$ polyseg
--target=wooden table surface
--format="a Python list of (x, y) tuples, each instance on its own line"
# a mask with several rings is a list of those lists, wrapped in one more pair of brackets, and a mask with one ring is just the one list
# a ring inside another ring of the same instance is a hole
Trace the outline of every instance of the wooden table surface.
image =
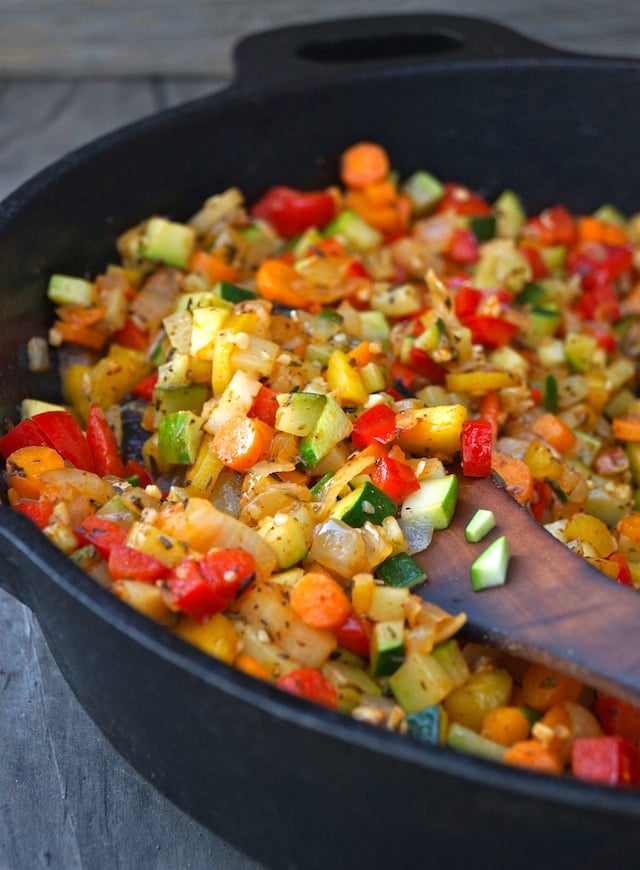
[[(231, 48), (240, 36), (266, 27), (345, 15), (345, 4), (337, 0), (316, 4), (286, 0), (216, 0), (171, 2), (114, 0), (0, 0), (0, 199), (49, 162), (98, 135), (149, 113), (223, 87), (232, 75)], [(249, 870), (258, 866), (179, 811), (136, 774), (107, 743), (70, 693), (50, 655), (31, 612), (0, 591), (0, 870), (51, 868), (101, 870), (132, 868)], [(526, 4), (504, 0), (460, 0), (456, 3), (394, 1), (393, 11), (447, 11), (492, 18), (557, 47), (589, 53), (633, 56), (640, 50), (638, 5), (631, 0), (551, 0)], [(349, 0), (348, 15), (384, 13), (392, 7), (384, 2)]]

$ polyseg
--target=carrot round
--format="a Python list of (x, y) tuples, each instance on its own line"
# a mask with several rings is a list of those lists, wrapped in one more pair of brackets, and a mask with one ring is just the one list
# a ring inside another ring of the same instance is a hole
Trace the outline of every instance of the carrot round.
[(551, 413), (546, 413), (533, 422), (532, 428), (532, 432), (540, 437), (561, 453), (565, 453), (572, 449), (576, 442), (576, 436), (567, 424), (560, 418), (556, 415)]
[(526, 740), (529, 736), (530, 726), (528, 719), (520, 708), (515, 706), (498, 706), (487, 713), (483, 720), (480, 734), (484, 737), (503, 746), (511, 746), (516, 743)]
[(494, 450), (492, 456), (492, 468), (502, 479), (508, 492), (522, 505), (526, 505), (531, 500), (533, 493), (533, 477), (530, 470), (524, 461), (516, 457), (513, 457), (499, 451)]
[(559, 774), (563, 772), (564, 768), (563, 762), (557, 752), (545, 745), (539, 740), (534, 738), (516, 743), (508, 749), (503, 758), (504, 762), (508, 764), (526, 768), (540, 772)]
[(625, 229), (610, 222), (602, 220), (592, 216), (583, 216), (578, 219), (578, 237), (580, 242), (593, 242), (621, 246), (628, 244), (629, 238)]
[(369, 142), (361, 142), (353, 145), (344, 151), (341, 158), (340, 175), (342, 181), (347, 187), (362, 188), (381, 181), (386, 178), (390, 170), (390, 163), (388, 155), (384, 148), (378, 144)]
[(347, 596), (337, 581), (325, 574), (313, 572), (307, 572), (295, 583), (290, 592), (290, 603), (292, 608), (303, 621), (311, 627), (319, 629), (337, 629), (344, 623), (351, 611), (351, 605)]
[(545, 712), (555, 705), (565, 701), (577, 701), (582, 688), (581, 683), (569, 676), (557, 672), (543, 665), (533, 664), (527, 668), (523, 677), (520, 696), (522, 704), (541, 712)]
[(227, 466), (238, 472), (244, 472), (261, 460), (267, 458), (275, 430), (258, 418), (245, 418), (237, 417), (226, 421), (214, 435), (213, 444), (215, 452), (221, 461)]
[(192, 253), (188, 263), (188, 268), (190, 272), (202, 274), (206, 276), (213, 282), (225, 281), (232, 282), (238, 279), (238, 274), (236, 269), (232, 266), (226, 263), (221, 257), (211, 254), (200, 249), (196, 249)]
[(61, 455), (51, 447), (37, 446), (26, 446), (13, 451), (7, 459), (6, 470), (9, 486), (15, 489), (22, 498), (36, 499), (41, 495), (42, 485), (39, 479), (45, 472), (66, 467)]
[(640, 417), (636, 416), (627, 416), (625, 417), (617, 417), (612, 420), (612, 436), (619, 440), (633, 442), (640, 441)]
[(234, 660), (234, 666), (238, 669), (258, 679), (264, 680), (268, 680), (269, 676), (269, 672), (266, 667), (254, 657), (246, 653), (242, 653)]

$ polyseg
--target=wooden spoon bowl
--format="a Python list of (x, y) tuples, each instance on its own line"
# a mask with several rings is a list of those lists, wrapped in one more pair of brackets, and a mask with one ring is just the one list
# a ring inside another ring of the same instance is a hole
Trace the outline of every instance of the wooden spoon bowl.
[[(468, 636), (534, 662), (538, 662), (575, 677), (587, 685), (640, 704), (640, 593), (611, 580), (555, 538), (491, 478), (469, 478), (459, 474), (460, 492), (454, 519), (448, 529), (434, 533), (432, 544), (415, 558), (427, 573), (428, 581), (419, 594), (453, 613), (465, 611)], [(506, 584), (474, 593), (470, 580), (470, 566), (478, 555), (499, 535), (506, 535), (511, 553)], [(479, 543), (467, 543), (464, 528), (478, 508), (492, 509), (497, 522), (496, 527)]]

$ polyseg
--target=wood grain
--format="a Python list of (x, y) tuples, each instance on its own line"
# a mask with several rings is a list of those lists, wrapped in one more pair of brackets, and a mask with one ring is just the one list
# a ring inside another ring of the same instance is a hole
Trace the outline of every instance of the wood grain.
[(321, 4), (295, 0), (144, 0), (134, 4), (126, 0), (0, 0), (0, 74), (31, 77), (38, 75), (71, 75), (76, 77), (126, 75), (155, 75), (227, 77), (231, 74), (232, 46), (242, 35), (264, 28), (328, 18), (388, 13), (446, 11), (492, 18), (552, 45), (577, 51), (632, 55), (638, 52), (638, 17), (636, 4), (627, 0), (570, 0), (515, 3), (511, 0), (458, 0), (454, 5), (437, 0), (396, 0), (392, 5), (385, 0), (326, 0)]

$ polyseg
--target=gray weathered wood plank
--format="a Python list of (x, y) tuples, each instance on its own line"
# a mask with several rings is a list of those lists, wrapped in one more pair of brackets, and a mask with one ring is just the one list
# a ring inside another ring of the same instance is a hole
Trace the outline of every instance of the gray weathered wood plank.
[(454, 5), (437, 0), (397, 0), (392, 4), (384, 0), (326, 0), (321, 4), (295, 0), (187, 0), (147, 0), (133, 4), (126, 0), (99, 2), (92, 0), (0, 0), (0, 73), (16, 75), (61, 74), (83, 77), (94, 75), (182, 75), (228, 76), (231, 71), (231, 46), (241, 36), (260, 29), (327, 18), (369, 14), (442, 11), (493, 18), (528, 35), (559, 47), (586, 52), (634, 55), (638, 53), (638, 4), (624, 0), (571, 0), (518, 3), (508, 0), (458, 0)]

